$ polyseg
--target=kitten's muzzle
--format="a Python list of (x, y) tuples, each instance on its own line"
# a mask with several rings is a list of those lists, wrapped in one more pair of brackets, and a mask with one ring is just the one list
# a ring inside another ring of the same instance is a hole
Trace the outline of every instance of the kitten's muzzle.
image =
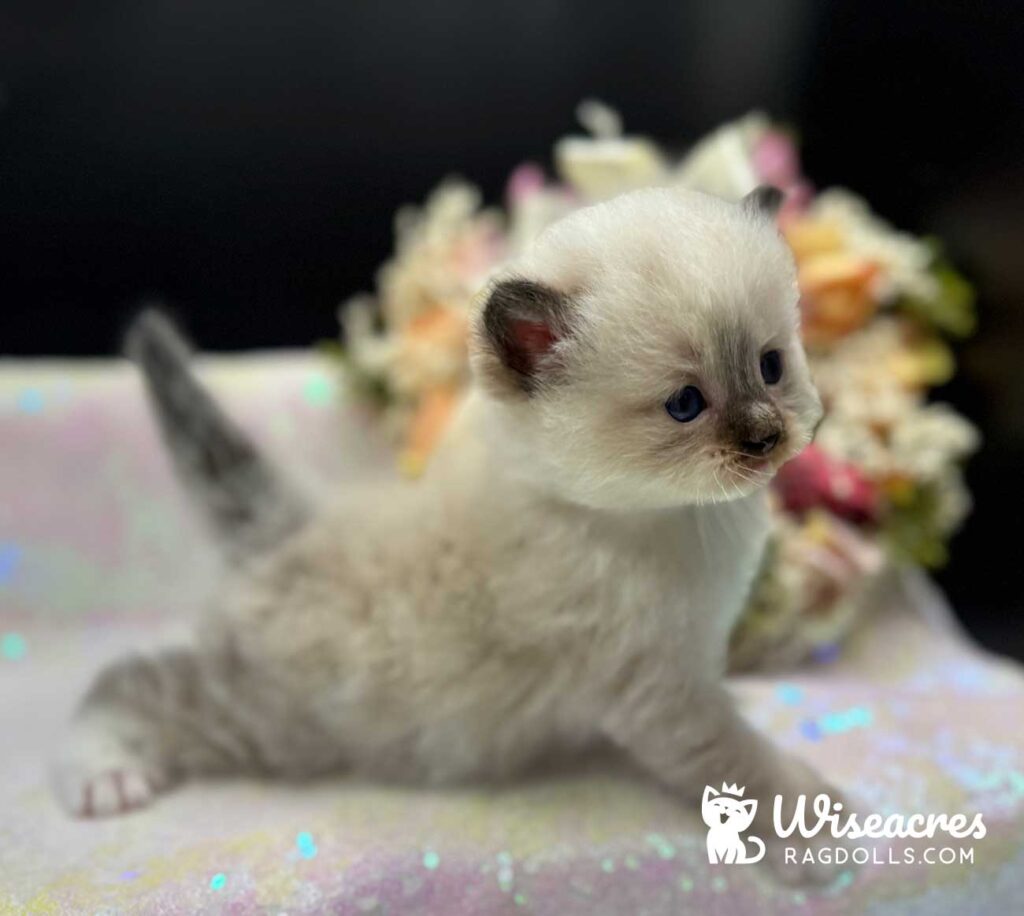
[(741, 454), (758, 459), (766, 458), (770, 454), (785, 440), (785, 423), (782, 414), (774, 404), (764, 401), (756, 401), (734, 409), (729, 417), (729, 429), (730, 437)]
[(781, 440), (781, 432), (772, 432), (767, 435), (757, 439), (741, 440), (738, 444), (740, 449), (744, 454), (759, 458), (768, 456), (775, 448)]

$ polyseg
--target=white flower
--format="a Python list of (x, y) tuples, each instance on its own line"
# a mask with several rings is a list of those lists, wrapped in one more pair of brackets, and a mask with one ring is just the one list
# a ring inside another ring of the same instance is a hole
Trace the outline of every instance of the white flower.
[(752, 151), (757, 141), (769, 128), (769, 121), (762, 113), (755, 112), (723, 125), (699, 141), (675, 170), (674, 181), (686, 187), (732, 200), (738, 200), (758, 185), (759, 181), (753, 165)]
[(958, 467), (945, 467), (937, 479), (935, 489), (938, 499), (935, 522), (941, 535), (948, 535), (957, 529), (969, 513), (972, 506), (972, 499)]
[(872, 212), (864, 200), (848, 191), (836, 188), (827, 190), (817, 196), (809, 209), (810, 214), (838, 225), (851, 251), (881, 266), (876, 293), (881, 301), (888, 301), (904, 295), (925, 300), (934, 299), (940, 292), (938, 284), (930, 269), (935, 256), (928, 245), (912, 235), (897, 231)]
[(978, 444), (978, 435), (974, 427), (943, 403), (924, 406), (913, 412), (898, 426), (893, 429), (890, 436), (890, 446), (893, 464), (918, 479), (931, 481), (939, 479), (949, 467), (959, 462), (976, 449)]
[(816, 442), (832, 455), (855, 464), (871, 477), (905, 476), (921, 482), (935, 481), (977, 447), (978, 437), (975, 428), (946, 405), (927, 405), (922, 391), (906, 387), (895, 368), (906, 347), (898, 320), (882, 316), (865, 328), (840, 340), (830, 354), (812, 359), (812, 368), (817, 386), (829, 410), (818, 432)]

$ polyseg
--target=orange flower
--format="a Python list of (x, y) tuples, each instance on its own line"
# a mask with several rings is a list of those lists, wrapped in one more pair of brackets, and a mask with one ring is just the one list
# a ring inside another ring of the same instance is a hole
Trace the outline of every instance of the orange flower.
[(392, 386), (404, 403), (418, 402), (425, 392), (439, 386), (464, 384), (468, 371), (468, 341), (467, 318), (464, 309), (443, 305), (434, 305), (421, 312), (401, 327), (392, 359)]
[(799, 217), (785, 221), (783, 231), (797, 261), (799, 283), (802, 295), (804, 341), (812, 345), (826, 345), (864, 326), (873, 316), (879, 305), (873, 290), (880, 267), (875, 262), (846, 250), (844, 237), (840, 227), (830, 221), (811, 217)]
[(464, 347), (466, 335), (466, 317), (462, 312), (442, 305), (436, 305), (413, 318), (402, 330), (403, 336), (408, 340), (424, 346), (439, 346), (447, 349)]
[(463, 310), (437, 304), (413, 318), (401, 330), (400, 361), (404, 368), (409, 393), (413, 395), (415, 407), (411, 421), (406, 431), (405, 443), (400, 459), (401, 469), (410, 476), (419, 476), (445, 429), (457, 403), (467, 364), (467, 318)]
[(436, 447), (454, 412), (460, 396), (460, 390), (449, 386), (440, 386), (424, 393), (420, 400), (407, 432), (405, 446), (400, 457), (400, 466), (404, 474), (412, 477), (419, 476), (425, 468), (430, 456)]

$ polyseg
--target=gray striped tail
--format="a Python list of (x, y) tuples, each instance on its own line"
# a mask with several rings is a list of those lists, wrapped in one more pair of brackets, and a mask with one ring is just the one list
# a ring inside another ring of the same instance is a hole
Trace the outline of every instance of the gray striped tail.
[(191, 370), (189, 347), (168, 318), (158, 310), (148, 309), (136, 318), (126, 335), (125, 350), (143, 372), (152, 408), (179, 477), (231, 557), (239, 560), (278, 544), (305, 524), (309, 514), (307, 507), (245, 433), (230, 420)]

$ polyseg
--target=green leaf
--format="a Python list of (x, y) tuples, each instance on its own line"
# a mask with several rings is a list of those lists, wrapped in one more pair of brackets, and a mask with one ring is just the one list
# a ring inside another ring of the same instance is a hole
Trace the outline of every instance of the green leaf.
[(889, 511), (883, 520), (882, 533), (896, 559), (917, 563), (929, 568), (939, 568), (948, 561), (948, 550), (938, 522), (939, 514), (939, 495), (933, 485), (917, 486), (902, 502), (889, 504)]
[(375, 408), (382, 408), (391, 404), (394, 399), (387, 378), (383, 375), (378, 375), (370, 373), (356, 363), (343, 345), (333, 340), (325, 340), (318, 343), (317, 349), (323, 356), (336, 363), (349, 380), (353, 393), (358, 400)]
[(938, 259), (931, 271), (938, 285), (937, 294), (932, 298), (905, 297), (896, 305), (910, 312), (950, 336), (961, 338), (967, 337), (974, 333), (977, 323), (975, 303), (976, 299), (974, 288), (948, 262)]

